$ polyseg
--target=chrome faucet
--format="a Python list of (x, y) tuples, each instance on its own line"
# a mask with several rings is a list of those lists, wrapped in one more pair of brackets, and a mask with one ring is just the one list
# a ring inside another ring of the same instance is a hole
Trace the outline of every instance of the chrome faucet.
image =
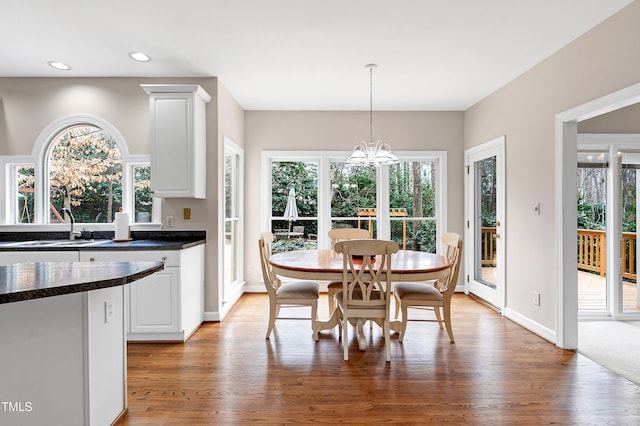
[(61, 213), (63, 217), (65, 213), (69, 216), (70, 220), (70, 225), (69, 240), (75, 240), (76, 236), (78, 236), (82, 234), (78, 231), (74, 231), (75, 219), (73, 215), (70, 210), (66, 208), (61, 208)]

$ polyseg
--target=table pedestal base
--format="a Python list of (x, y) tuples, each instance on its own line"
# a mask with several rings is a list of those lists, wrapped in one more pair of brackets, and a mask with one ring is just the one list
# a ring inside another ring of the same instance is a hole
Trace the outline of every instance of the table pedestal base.
[[(331, 330), (338, 326), (340, 321), (338, 310), (336, 309), (327, 321), (317, 321), (314, 332), (319, 333), (320, 331)], [(356, 336), (358, 341), (359, 351), (365, 351), (367, 346), (366, 339), (364, 335), (364, 327), (365, 319), (357, 319), (355, 323), (356, 331)], [(400, 320), (389, 321), (390, 332), (400, 333), (402, 328), (402, 324)], [(370, 319), (375, 323), (383, 329), (383, 323), (378, 319)], [(339, 336), (340, 339), (343, 336)]]

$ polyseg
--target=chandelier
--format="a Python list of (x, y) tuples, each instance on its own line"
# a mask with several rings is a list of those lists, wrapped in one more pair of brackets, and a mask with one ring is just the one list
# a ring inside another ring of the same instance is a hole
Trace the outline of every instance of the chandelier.
[(399, 163), (399, 159), (391, 150), (388, 144), (380, 140), (374, 142), (373, 137), (372, 94), (372, 79), (373, 69), (378, 66), (375, 64), (369, 64), (364, 67), (369, 69), (370, 73), (370, 137), (368, 142), (363, 140), (358, 143), (347, 160), (346, 164), (359, 166), (366, 165), (375, 166), (396, 164)]

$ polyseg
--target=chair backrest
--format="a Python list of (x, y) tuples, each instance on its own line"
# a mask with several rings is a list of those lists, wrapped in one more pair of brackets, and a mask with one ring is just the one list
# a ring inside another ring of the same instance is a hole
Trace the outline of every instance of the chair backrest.
[(369, 313), (378, 317), (388, 311), (389, 303), (389, 293), (391, 284), (390, 277), (392, 254), (397, 252), (399, 248), (395, 242), (382, 240), (364, 239), (360, 240), (347, 240), (336, 243), (335, 248), (336, 252), (343, 254), (343, 301), (342, 306), (347, 309), (358, 309), (360, 315), (365, 316)]
[(442, 235), (441, 240), (444, 246), (444, 254), (451, 263), (450, 272), (446, 279), (437, 283), (441, 292), (445, 293), (445, 295), (450, 295), (454, 292), (457, 283), (461, 260), (463, 241), (461, 236), (456, 233), (446, 233)]
[(264, 284), (270, 297), (275, 297), (275, 294), (281, 283), (268, 261), (268, 260), (272, 253), (271, 250), (271, 243), (273, 242), (274, 238), (273, 234), (269, 232), (260, 233), (260, 237), (258, 241), (258, 245), (262, 272)]
[(292, 228), (293, 232), (305, 233), (304, 232), (305, 226), (293, 226)]
[(364, 229), (354, 228), (336, 228), (328, 231), (328, 236), (331, 240), (333, 246), (339, 241), (347, 240), (364, 239), (370, 239), (369, 231)]

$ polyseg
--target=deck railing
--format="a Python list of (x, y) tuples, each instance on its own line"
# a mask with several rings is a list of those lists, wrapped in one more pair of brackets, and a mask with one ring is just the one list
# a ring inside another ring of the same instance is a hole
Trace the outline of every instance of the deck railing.
[(495, 243), (496, 233), (496, 227), (482, 227), (482, 260), (481, 262), (482, 266), (496, 266), (496, 247)]
[[(587, 271), (596, 272), (602, 276), (606, 275), (606, 231), (578, 229), (578, 269)], [(636, 250), (636, 233), (628, 232), (622, 232), (621, 248), (622, 268), (623, 279), (631, 280), (635, 281), (637, 279)]]

